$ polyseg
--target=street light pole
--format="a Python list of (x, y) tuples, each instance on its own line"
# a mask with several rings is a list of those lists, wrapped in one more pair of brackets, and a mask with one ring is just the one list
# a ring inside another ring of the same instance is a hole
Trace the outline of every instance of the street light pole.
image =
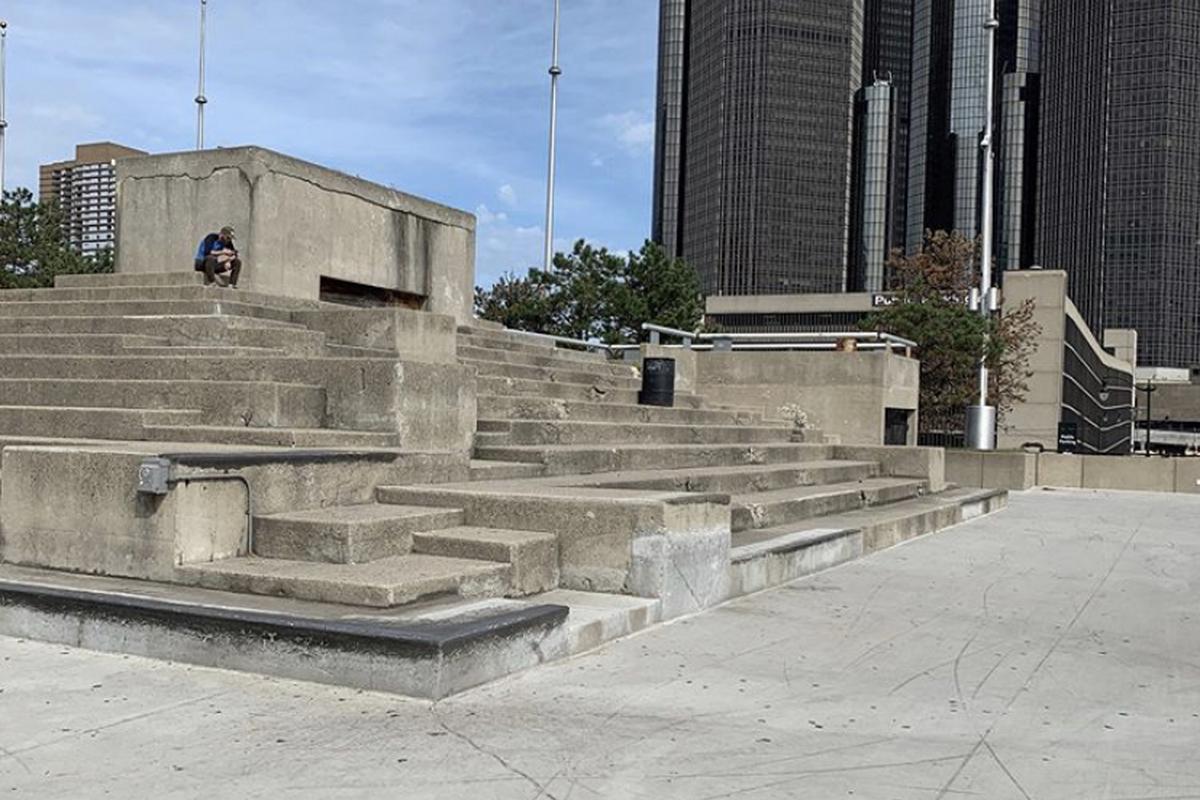
[[(992, 299), (993, 211), (994, 181), (994, 137), (993, 114), (996, 35), (1000, 25), (995, 12), (995, 0), (989, 0), (988, 20), (983, 24), (988, 36), (985, 84), (985, 125), (981, 143), (983, 154), (983, 168), (981, 192), (981, 227), (980, 284), (977, 310), (987, 320), (994, 310)], [(989, 451), (996, 449), (996, 408), (988, 403), (989, 372), (985, 357), (981, 354), (978, 377), (979, 385), (979, 403), (967, 409), (967, 444), (970, 449)]]
[(205, 74), (206, 22), (207, 0), (201, 0), (199, 63), (199, 72), (198, 91), (195, 101), (197, 105), (197, 139), (196, 150), (204, 150), (204, 116), (205, 106), (208, 101), (205, 95)]
[(8, 23), (0, 18), (0, 201), (2, 201), (5, 187), (5, 165), (6, 161), (5, 144), (5, 135), (7, 126), (5, 106), (6, 106), (5, 95), (6, 44)]
[(544, 269), (548, 272), (552, 266), (553, 254), (554, 205), (556, 166), (557, 110), (558, 80), (562, 73), (559, 62), (560, 0), (554, 0), (552, 63), (549, 72), (551, 79), (550, 122), (546, 216), (545, 235)]

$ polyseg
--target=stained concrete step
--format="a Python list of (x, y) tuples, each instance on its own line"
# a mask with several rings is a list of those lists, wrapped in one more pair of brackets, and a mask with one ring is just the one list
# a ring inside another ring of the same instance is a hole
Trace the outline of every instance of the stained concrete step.
[(739, 444), (673, 445), (653, 444), (608, 446), (580, 445), (476, 447), (475, 457), (481, 459), (543, 464), (548, 476), (577, 475), (625, 471), (795, 463), (828, 458), (828, 446), (817, 444), (768, 443), (764, 444)]
[(321, 307), (317, 301), (294, 298), (256, 292), (243, 288), (233, 289), (214, 285), (210, 286), (198, 285), (160, 286), (136, 284), (116, 287), (90, 287), (15, 289), (0, 291), (0, 303), (57, 302), (79, 302), (106, 303), (116, 301), (128, 302), (195, 301), (229, 301), (266, 307), (297, 310), (312, 310)]
[(809, 486), (819, 486), (861, 481), (879, 476), (880, 468), (876, 462), (822, 459), (805, 462), (776, 465), (761, 465), (638, 471), (599, 475), (582, 481), (572, 480), (572, 485), (586, 485), (643, 490), (713, 492), (735, 495)]
[(55, 288), (95, 288), (129, 286), (201, 286), (204, 282), (204, 274), (194, 270), (151, 273), (99, 273), (55, 276)]
[(226, 299), (228, 295), (214, 296), (214, 299), (178, 300), (115, 300), (102, 302), (90, 301), (36, 301), (0, 303), (0, 318), (70, 316), (136, 316), (215, 315), (239, 316), (258, 319), (270, 319), (287, 322), (291, 320), (291, 309), (274, 306), (252, 304), (239, 299)]
[(170, 356), (195, 357), (199, 356), (210, 357), (243, 358), (248, 357), (282, 357), (289, 354), (281, 348), (252, 347), (229, 345), (188, 345), (138, 346), (126, 348), (126, 354), (132, 356)]
[(0, 376), (12, 378), (138, 380), (200, 380), (292, 383), (314, 385), (318, 379), (323, 381), (328, 371), (337, 366), (365, 362), (381, 365), (385, 369), (393, 368), (392, 362), (379, 359), (367, 360), (339, 359), (286, 356), (232, 358), (205, 356), (0, 356)]
[[(633, 405), (638, 403), (639, 388), (625, 388), (614, 386), (603, 379), (584, 383), (552, 382), (482, 375), (477, 378), (478, 393), (482, 394), (512, 397), (531, 397), (585, 402)], [(675, 395), (675, 406), (683, 408), (702, 408), (706, 406), (699, 396), (677, 391)]]
[(162, 346), (168, 344), (169, 340), (163, 337), (118, 334), (112, 335), (0, 334), (0, 354), (29, 355), (106, 355), (129, 354), (129, 348)]
[(512, 568), (509, 596), (526, 596), (557, 588), (559, 582), (558, 541), (554, 534), (492, 528), (462, 526), (414, 533), (412, 537), (412, 552), (447, 557), (475, 559), (511, 564)]
[(529, 366), (511, 363), (479, 361), (460, 357), (460, 363), (475, 367), (480, 376), (485, 376), (545, 382), (587, 384), (593, 383), (627, 389), (640, 389), (641, 381), (628, 369), (616, 374), (606, 366), (599, 369)]
[(350, 564), (367, 562), (410, 553), (415, 532), (458, 526), (463, 522), (462, 510), (393, 505), (366, 504), (334, 507), (254, 517), (254, 549), (256, 555), (268, 558)]
[(314, 428), (258, 428), (231, 426), (191, 425), (187, 426), (171, 425), (146, 425), (143, 438), (160, 441), (287, 447), (346, 448), (395, 448), (399, 446), (398, 436), (394, 433)]
[(329, 357), (342, 358), (398, 358), (398, 354), (394, 351), (375, 348), (369, 348), (331, 343), (326, 346), (325, 352)]
[(0, 434), (40, 437), (142, 440), (149, 438), (147, 432), (157, 426), (180, 426), (197, 422), (203, 419), (199, 411), (186, 409), (133, 409), (80, 406), (34, 406), (0, 405)]
[(455, 594), (465, 597), (492, 597), (504, 595), (509, 589), (510, 564), (418, 554), (409, 554), (381, 559), (365, 564), (340, 564), (247, 557), (181, 567), (176, 570), (181, 579), (205, 588), (359, 606), (390, 608), (438, 595)]
[(516, 462), (488, 461), (473, 459), (470, 463), (470, 480), (475, 481), (508, 480), (513, 479), (540, 477), (544, 472), (542, 465)]
[(733, 535), (731, 553), (731, 594), (736, 596), (774, 586), (925, 534), (929, 534), (1004, 508), (1007, 503), (1007, 493), (1003, 491), (970, 489), (948, 491), (878, 507), (838, 514), (772, 528), (744, 530)]
[(676, 407), (670, 408), (606, 402), (575, 401), (549, 398), (490, 395), (484, 394), (477, 398), (478, 413), (481, 418), (492, 420), (560, 420), (625, 423), (749, 425), (763, 422), (761, 413), (749, 410)]
[(321, 427), (325, 418), (326, 400), (325, 389), (316, 386), (262, 382), (101, 380), (75, 380), (0, 378), (0, 405), (41, 406), (86, 406), (104, 408), (151, 409), (172, 408), (197, 409), (204, 421), (210, 424), (261, 427)]
[(586, 357), (580, 358), (570, 351), (564, 350), (553, 350), (545, 354), (528, 351), (478, 347), (460, 343), (456, 353), (460, 359), (474, 363), (502, 363), (533, 367), (547, 367), (601, 372), (606, 371), (610, 374), (621, 376), (630, 376), (634, 367), (621, 361), (603, 361)]
[(190, 314), (127, 316), (108, 316), (100, 315), (0, 317), (0, 334), (89, 335), (136, 335), (166, 338), (171, 341), (187, 342), (192, 341), (228, 341), (241, 344), (276, 344), (279, 340), (244, 341), (239, 337), (270, 336), (291, 336), (324, 339), (324, 334), (308, 330), (299, 324), (277, 320), (206, 313)]
[(731, 497), (731, 528), (735, 533), (743, 530), (771, 528), (819, 517), (824, 517), (872, 506), (888, 504), (917, 497), (923, 493), (926, 485), (924, 481), (894, 478), (872, 478), (853, 482), (820, 486), (800, 487), (737, 495)]
[(790, 426), (709, 425), (627, 424), (600, 422), (501, 420), (492, 421), (480, 420), (483, 425), (506, 426), (502, 429), (485, 427), (485, 432), (475, 434), (477, 447), (513, 445), (577, 445), (606, 443), (627, 444), (660, 443), (665, 444), (708, 444), (789, 442), (792, 430)]

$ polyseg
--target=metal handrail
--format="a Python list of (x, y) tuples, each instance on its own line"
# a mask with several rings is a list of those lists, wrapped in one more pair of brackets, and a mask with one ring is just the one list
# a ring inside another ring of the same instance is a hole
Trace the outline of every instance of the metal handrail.
[(794, 343), (838, 342), (849, 339), (858, 342), (885, 344), (889, 348), (899, 347), (913, 350), (918, 347), (916, 342), (888, 333), (874, 332), (794, 332), (772, 333), (712, 333), (688, 332), (651, 323), (643, 323), (642, 330), (649, 332), (651, 344), (660, 344), (662, 335), (671, 336), (682, 339), (686, 348), (693, 342), (708, 342), (728, 346), (739, 342), (756, 343), (770, 342), (779, 344)]
[(532, 332), (515, 329), (505, 328), (505, 331), (547, 340), (566, 346), (579, 347), (588, 350), (602, 351), (610, 354), (614, 353), (613, 346), (599, 342), (594, 342), (555, 335), (536, 332)]

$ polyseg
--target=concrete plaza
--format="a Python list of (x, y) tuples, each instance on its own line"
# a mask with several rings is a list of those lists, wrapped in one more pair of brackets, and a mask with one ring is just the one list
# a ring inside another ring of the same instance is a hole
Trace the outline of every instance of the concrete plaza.
[(1082, 492), (1014, 493), (1009, 510), (608, 645), (597, 652), (533, 670), (436, 704), (0, 638), (0, 796), (40, 798), (144, 797), (499, 798), (921, 798), (1181, 800), (1200, 796), (1200, 497)]

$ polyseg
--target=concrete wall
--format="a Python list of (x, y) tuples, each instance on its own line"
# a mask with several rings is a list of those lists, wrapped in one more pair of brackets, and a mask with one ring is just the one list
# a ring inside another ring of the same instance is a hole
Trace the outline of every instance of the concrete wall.
[(834, 437), (843, 444), (880, 445), (884, 440), (885, 409), (893, 408), (913, 411), (910, 423), (910, 443), (915, 443), (919, 397), (919, 361), (881, 351), (833, 352), (817, 351), (697, 351), (696, 356), (696, 391), (710, 403), (732, 405), (761, 410), (768, 418), (780, 419), (779, 408), (788, 404), (797, 404), (808, 413), (810, 426)]
[(243, 285), (259, 292), (316, 300), (322, 276), (423, 297), (423, 309), (452, 316), (464, 323), (470, 320), (473, 298), (475, 242), (475, 220), (473, 215), (257, 147), (236, 148), (122, 159), (117, 164), (118, 222), (117, 272), (160, 272), (191, 268), (199, 239), (229, 223), (238, 230), (238, 247), (245, 263)]
[(961, 486), (1016, 490), (1023, 490), (1039, 486), (1061, 488), (1200, 494), (1200, 458), (1147, 458), (1140, 456), (1087, 456), (1051, 453), (1027, 453), (1020, 451), (997, 451), (989, 453), (946, 450), (946, 479)]

